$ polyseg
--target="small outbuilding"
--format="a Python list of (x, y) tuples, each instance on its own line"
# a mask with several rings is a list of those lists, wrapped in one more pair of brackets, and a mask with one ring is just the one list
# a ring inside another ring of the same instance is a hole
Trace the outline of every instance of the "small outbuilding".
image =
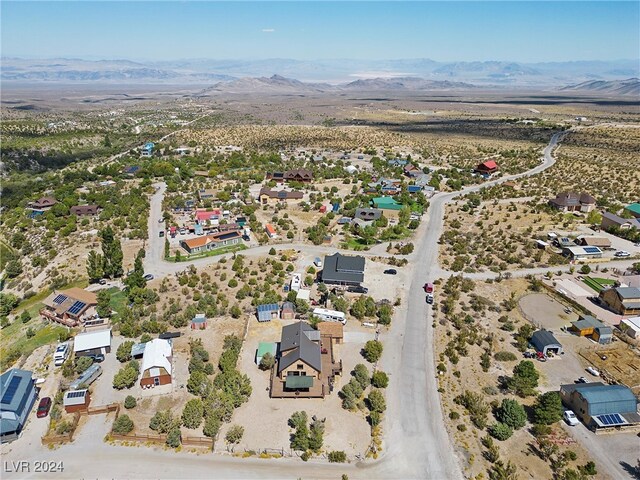
[(74, 352), (75, 356), (85, 356), (93, 354), (106, 354), (111, 352), (111, 344), (112, 334), (111, 329), (98, 331), (78, 334), (74, 339)]
[(65, 392), (63, 400), (63, 404), (64, 408), (67, 413), (73, 413), (79, 411), (83, 411), (88, 409), (90, 401), (90, 392), (86, 389), (81, 390), (72, 390)]
[(275, 359), (277, 351), (277, 344), (274, 342), (259, 342), (258, 348), (256, 352), (256, 360), (255, 358), (256, 365), (260, 365), (262, 358), (266, 353), (270, 353)]
[(257, 316), (259, 322), (268, 322), (274, 319), (278, 319), (280, 312), (279, 306), (276, 302), (272, 304), (265, 304), (257, 306)]
[(545, 356), (549, 353), (556, 354), (563, 354), (563, 347), (553, 335), (552, 333), (546, 330), (539, 330), (534, 333), (530, 341), (531, 345), (539, 352), (543, 353)]
[(191, 321), (191, 329), (205, 329), (207, 326), (207, 319), (205, 314), (203, 313), (199, 313), (195, 315), (195, 316)]
[(613, 333), (613, 329), (594, 317), (589, 315), (583, 315), (578, 321), (572, 322), (571, 327), (568, 329), (579, 336), (587, 336), (601, 344), (607, 344), (612, 341)]
[(142, 361), (142, 373), (140, 381), (141, 387), (146, 388), (162, 385), (170, 384), (172, 380), (172, 345), (171, 341), (162, 339), (155, 339), (146, 343)]
[(291, 302), (285, 302), (282, 304), (281, 313), (280, 315), (282, 320), (294, 320), (295, 318), (295, 305)]
[(629, 337), (634, 338), (640, 338), (640, 317), (630, 317), (632, 318), (621, 319), (619, 326), (620, 330), (626, 333)]

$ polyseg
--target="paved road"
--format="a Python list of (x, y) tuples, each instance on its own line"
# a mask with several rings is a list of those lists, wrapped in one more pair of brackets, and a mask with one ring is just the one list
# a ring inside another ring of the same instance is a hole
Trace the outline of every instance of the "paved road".
[[(21, 448), (18, 441), (5, 460), (53, 459), (65, 461), (66, 471), (56, 478), (88, 477), (99, 478), (138, 477), (239, 478), (297, 478), (311, 474), (313, 478), (338, 478), (343, 472), (356, 479), (457, 479), (463, 477), (458, 461), (444, 426), (436, 380), (433, 355), (432, 314), (427, 308), (421, 287), (424, 282), (439, 276), (442, 272), (438, 266), (438, 242), (443, 226), (443, 213), (445, 204), (460, 195), (479, 190), (483, 187), (527, 175), (533, 175), (551, 166), (555, 161), (550, 154), (561, 136), (556, 133), (546, 149), (544, 163), (532, 170), (520, 175), (507, 176), (453, 193), (442, 193), (433, 197), (427, 215), (416, 235), (416, 249), (410, 257), (413, 273), (406, 301), (390, 331), (383, 334), (385, 351), (380, 368), (391, 373), (391, 383), (387, 391), (388, 412), (385, 422), (385, 448), (379, 461), (344, 465), (311, 462), (307, 464), (283, 459), (275, 461), (166, 453), (160, 449), (113, 447), (102, 444), (102, 434), (109, 425), (97, 417), (92, 418), (74, 444), (50, 452), (39, 446)], [(154, 245), (157, 236), (162, 190), (152, 197), (150, 223), (151, 237), (144, 270), (159, 276), (168, 275), (186, 267), (189, 263), (173, 264), (161, 260), (163, 251)], [(330, 247), (293, 246), (313, 254), (336, 250)], [(264, 254), (271, 246), (266, 246), (244, 251), (244, 255)], [(192, 262), (197, 267), (218, 259), (210, 257)], [(27, 478), (30, 476), (5, 474), (5, 478)]]

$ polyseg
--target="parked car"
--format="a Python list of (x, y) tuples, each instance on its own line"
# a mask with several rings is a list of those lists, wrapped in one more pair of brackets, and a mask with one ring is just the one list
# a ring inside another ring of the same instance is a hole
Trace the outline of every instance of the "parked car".
[(576, 426), (579, 422), (579, 421), (575, 414), (572, 410), (566, 410), (563, 415), (564, 420), (571, 426)]
[(318, 268), (322, 268), (323, 262), (322, 264), (322, 259), (320, 257), (316, 257), (313, 262), (316, 267)]
[(105, 360), (105, 356), (102, 354), (89, 354), (91, 355), (87, 355), (87, 357), (91, 358), (94, 362), (99, 363), (103, 362)]
[(360, 286), (353, 286), (348, 288), (348, 291), (353, 293), (357, 293), (364, 294), (368, 293), (368, 288)]
[(525, 358), (535, 358), (536, 356), (537, 355), (533, 352), (529, 351), (525, 351), (523, 354)]
[(434, 289), (434, 287), (432, 283), (425, 283), (423, 287), (424, 291), (429, 294), (429, 293), (433, 293)]
[(163, 217), (162, 219), (161, 217), (158, 221), (158, 223), (163, 223), (164, 221)]
[(586, 368), (586, 371), (591, 374), (595, 376), (599, 376), (600, 374), (600, 372), (595, 368), (591, 366), (590, 366)]
[(395, 269), (387, 269), (386, 271), (385, 269), (383, 273), (389, 275), (395, 275), (397, 274), (397, 270)]
[(587, 379), (583, 376), (582, 376), (578, 378), (575, 383), (589, 383)]
[(43, 397), (40, 401), (38, 405), (37, 412), (37, 416), (38, 418), (42, 418), (46, 417), (49, 413), (52, 403), (52, 401), (50, 397)]
[(103, 285), (107, 284), (107, 280), (105, 279), (100, 279), (98, 283), (101, 285)]
[(625, 257), (629, 257), (630, 255), (631, 254), (627, 251), (619, 250), (621, 251), (617, 251), (614, 255), (616, 257), (620, 257), (618, 258)]
[(162, 237), (160, 238), (164, 237), (165, 233), (164, 231), (159, 231), (159, 237)]
[(537, 351), (536, 354), (537, 359), (542, 362), (546, 362), (547, 360), (547, 358), (543, 352)]
[(145, 274), (143, 278), (148, 281), (155, 279), (153, 278), (155, 277), (151, 274)]
[(426, 303), (429, 304), (433, 304), (434, 300), (434, 298), (432, 294), (427, 294), (426, 297)]

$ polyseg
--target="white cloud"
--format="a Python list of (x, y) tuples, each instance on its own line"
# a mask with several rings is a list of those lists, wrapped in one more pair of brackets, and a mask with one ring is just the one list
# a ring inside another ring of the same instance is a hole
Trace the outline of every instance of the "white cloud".
[(267, 33), (274, 33), (275, 31), (275, 29), (271, 28), (266, 28), (262, 29), (262, 32)]

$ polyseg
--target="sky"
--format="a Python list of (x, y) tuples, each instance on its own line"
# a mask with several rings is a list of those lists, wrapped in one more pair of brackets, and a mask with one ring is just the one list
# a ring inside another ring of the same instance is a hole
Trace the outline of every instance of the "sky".
[(37, 58), (71, 57), (93, 59), (170, 60), (191, 58), (246, 59), (288, 58), (306, 60), (349, 58), (368, 60), (379, 59), (428, 58), (439, 61), (478, 61), (495, 60), (529, 62), (553, 61), (639, 59), (640, 55), (640, 1), (562, 2), (558, 1), (346, 2), (164, 2), (93, 2), (39, 2), (3, 0), (0, 4), (1, 55)]

